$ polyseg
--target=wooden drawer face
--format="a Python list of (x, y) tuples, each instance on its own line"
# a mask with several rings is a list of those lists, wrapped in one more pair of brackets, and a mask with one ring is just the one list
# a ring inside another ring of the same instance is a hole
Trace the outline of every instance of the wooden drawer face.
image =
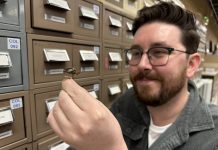
[(81, 86), (87, 90), (93, 97), (99, 100), (101, 100), (101, 83), (99, 79), (91, 79), (85, 78), (87, 79), (82, 80), (79, 82), (78, 82), (80, 86)]
[(123, 35), (123, 39), (122, 37), (124, 43), (126, 44), (130, 44), (128, 45), (132, 44), (133, 40), (132, 28), (133, 20), (129, 19), (124, 17), (123, 20), (123, 33), (122, 31)]
[(100, 72), (100, 46), (98, 45), (75, 45), (74, 43), (73, 48), (74, 52), (73, 57), (73, 63), (76, 70), (80, 72), (79, 74), (75, 76), (75, 78), (90, 77), (99, 76)]
[(50, 149), (59, 150), (66, 150), (69, 146), (69, 145), (65, 143), (58, 137), (54, 134), (47, 136), (33, 143), (33, 150), (52, 150)]
[(72, 33), (73, 31), (74, 16), (74, 12), (75, 0), (58, 0), (60, 1), (52, 0), (46, 0), (48, 1), (40, 0), (31, 0), (32, 8), (31, 7), (32, 13), (32, 25), (34, 28), (38, 28), (42, 29), (59, 31), (64, 32)]
[(122, 65), (122, 60), (123, 62), (122, 55), (122, 49), (120, 48), (115, 48), (105, 47), (103, 53), (103, 66), (102, 70), (103, 74), (106, 74), (121, 73)]
[(122, 85), (120, 80), (105, 80), (107, 79), (103, 80), (102, 87), (102, 102), (108, 107), (110, 107), (115, 100), (122, 94)]
[(76, 5), (74, 22), (75, 21), (74, 33), (77, 35), (86, 36), (97, 39), (96, 38), (100, 39), (100, 32), (102, 20), (102, 6), (97, 1), (93, 3), (90, 2), (86, 0), (78, 0)]
[(46, 120), (49, 113), (52, 109), (58, 99), (59, 94), (60, 90), (60, 87), (56, 86), (52, 87), (49, 87), (35, 90), (31, 92), (31, 112), (32, 118), (31, 116), (32, 121), (33, 131), (33, 139), (35, 140), (43, 137), (52, 133), (54, 133), (53, 132)]
[(104, 40), (106, 41), (110, 40), (108, 41), (113, 41), (117, 43), (121, 43), (122, 39), (122, 26), (123, 28), (122, 21), (122, 16), (119, 15), (107, 9), (105, 9), (104, 18), (103, 26), (103, 30)]
[(72, 44), (61, 43), (59, 42), (39, 41), (33, 41), (33, 59), (34, 74), (31, 76), (34, 76), (34, 83), (42, 83), (60, 81), (64, 78), (64, 70), (68, 68), (72, 68), (72, 61), (73, 49)]
[(24, 145), (23, 145), (19, 147), (17, 147), (11, 150), (32, 150), (32, 144), (26, 144)]
[(122, 82), (122, 87), (123, 85), (122, 90), (123, 88), (122, 92), (125, 93), (126, 91), (127, 90), (133, 87), (132, 83), (131, 83), (130, 79), (126, 78), (127, 79), (123, 79)]

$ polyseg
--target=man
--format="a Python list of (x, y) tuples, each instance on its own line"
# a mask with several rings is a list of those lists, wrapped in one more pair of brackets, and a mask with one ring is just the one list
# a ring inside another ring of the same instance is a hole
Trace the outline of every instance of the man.
[(60, 94), (58, 101), (48, 118), (50, 124), (54, 130), (63, 140), (79, 150), (144, 150), (148, 149), (153, 150), (218, 150), (218, 108), (212, 105), (208, 106), (204, 102), (199, 95), (194, 83), (190, 81), (198, 67), (201, 59), (197, 51), (199, 41), (199, 37), (196, 31), (195, 20), (194, 16), (190, 13), (172, 4), (163, 2), (151, 7), (145, 7), (139, 12), (139, 16), (135, 20), (133, 26), (134, 41), (130, 49), (126, 50), (126, 55), (128, 60), (130, 77), (134, 88), (129, 90), (114, 103), (111, 110), (116, 118), (98, 101), (91, 97), (84, 89), (79, 86), (72, 80), (65, 80), (62, 85), (63, 89)]

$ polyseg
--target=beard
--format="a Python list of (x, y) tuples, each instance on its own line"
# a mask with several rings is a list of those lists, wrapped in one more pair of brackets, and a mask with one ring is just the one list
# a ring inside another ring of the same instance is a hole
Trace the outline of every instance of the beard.
[[(181, 91), (186, 84), (186, 69), (184, 66), (183, 68), (180, 73), (180, 74), (164, 77), (160, 75), (151, 74), (151, 72), (145, 73), (147, 72), (141, 72), (132, 77), (130, 74), (130, 79), (133, 84), (133, 87), (139, 100), (143, 102), (145, 105), (150, 106), (157, 107), (155, 106), (160, 106), (167, 103), (168, 102), (176, 95)], [(137, 85), (137, 82), (139, 82), (143, 80), (143, 79), (155, 81), (157, 85), (159, 82), (159, 90), (158, 88), (154, 89), (155, 88), (148, 85), (142, 86)]]

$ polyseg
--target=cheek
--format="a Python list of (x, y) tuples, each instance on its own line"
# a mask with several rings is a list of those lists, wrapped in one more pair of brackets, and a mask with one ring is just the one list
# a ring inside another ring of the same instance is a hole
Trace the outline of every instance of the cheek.
[(128, 66), (128, 71), (131, 76), (133, 76), (138, 73), (137, 67), (135, 66)]

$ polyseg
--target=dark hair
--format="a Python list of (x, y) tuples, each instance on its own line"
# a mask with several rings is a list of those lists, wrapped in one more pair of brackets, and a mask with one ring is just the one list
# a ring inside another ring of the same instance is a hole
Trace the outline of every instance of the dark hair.
[(146, 7), (146, 6), (140, 10), (139, 10), (137, 18), (134, 20), (133, 25), (133, 34), (134, 36), (136, 32), (142, 25), (153, 22), (162, 22), (171, 24), (175, 25), (180, 28), (182, 32), (182, 36), (181, 38), (182, 42), (186, 48), (188, 53), (193, 53), (197, 52), (198, 47), (200, 39), (200, 38), (196, 30), (196, 23), (195, 16), (190, 12), (186, 10), (185, 10), (178, 6), (172, 3), (165, 2), (161, 2), (157, 4), (150, 7)]

